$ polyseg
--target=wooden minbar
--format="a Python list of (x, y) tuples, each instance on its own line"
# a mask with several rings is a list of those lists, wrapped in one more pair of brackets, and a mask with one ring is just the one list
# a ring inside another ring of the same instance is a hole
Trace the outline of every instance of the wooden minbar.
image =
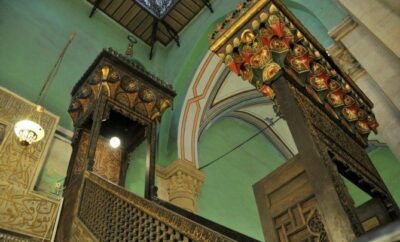
[[(399, 218), (399, 209), (367, 154), (366, 149), (369, 132), (377, 132), (378, 124), (372, 111), (373, 104), (345, 73), (338, 68), (321, 45), (283, 4), (281, 0), (248, 0), (241, 4), (221, 22), (210, 36), (211, 50), (219, 56), (230, 70), (249, 82), (267, 98), (272, 99), (279, 110), (279, 114), (286, 120), (299, 153), (253, 186), (266, 241), (351, 241), (368, 231)], [(374, 198), (357, 209), (341, 177), (346, 178)]]
[[(94, 174), (111, 183), (124, 186), (125, 176), (128, 166), (127, 154), (135, 149), (142, 141), (147, 141), (147, 152), (145, 190), (145, 198), (149, 199), (153, 197), (155, 192), (154, 180), (156, 148), (157, 143), (156, 136), (157, 125), (164, 111), (171, 106), (175, 93), (171, 87), (147, 71), (141, 64), (127, 56), (122, 55), (111, 49), (105, 49), (98, 56), (71, 92), (72, 100), (69, 108), (69, 112), (74, 124), (73, 151), (68, 170), (64, 195), (64, 201), (57, 231), (57, 241), (71, 241), (82, 229), (76, 229), (77, 225), (84, 226), (77, 216), (80, 208), (81, 198), (85, 195), (83, 191), (89, 189), (85, 183), (86, 177), (90, 177)], [(120, 141), (120, 146), (112, 148), (109, 140), (116, 136)], [(101, 206), (93, 201), (91, 206)], [(80, 211), (84, 214), (90, 211)]]

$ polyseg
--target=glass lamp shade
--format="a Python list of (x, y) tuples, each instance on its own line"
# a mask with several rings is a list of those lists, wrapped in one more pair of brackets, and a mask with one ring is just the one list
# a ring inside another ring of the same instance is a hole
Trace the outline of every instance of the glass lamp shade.
[(24, 146), (28, 146), (33, 143), (36, 142), (40, 141), (44, 137), (45, 133), (43, 128), (38, 124), (30, 120), (21, 120), (15, 124), (14, 130), (16, 134), (19, 139), (19, 143)]
[(118, 148), (120, 146), (121, 142), (121, 140), (117, 137), (112, 137), (109, 142), (110, 146), (115, 149), (116, 148)]

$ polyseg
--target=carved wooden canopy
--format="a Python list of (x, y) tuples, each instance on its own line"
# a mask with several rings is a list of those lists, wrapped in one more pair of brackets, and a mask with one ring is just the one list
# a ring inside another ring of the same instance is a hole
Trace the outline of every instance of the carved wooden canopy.
[(365, 145), (368, 135), (372, 131), (376, 132), (378, 124), (371, 110), (373, 104), (348, 76), (337, 67), (321, 45), (293, 15), (280, 0), (247, 0), (237, 6), (236, 10), (227, 15), (224, 21), (216, 26), (215, 30), (209, 37), (211, 44), (210, 49), (221, 57), (230, 70), (251, 83), (265, 96), (274, 99), (276, 93), (269, 85), (283, 75), (309, 97), (347, 132), (352, 134), (358, 141)]
[(154, 121), (160, 118), (163, 112), (172, 105), (173, 98), (176, 94), (172, 89), (171, 85), (165, 83), (161, 80), (150, 73), (138, 62), (109, 48), (102, 51), (72, 90), (72, 100), (68, 110), (73, 120), (75, 126), (79, 123), (80, 119), (92, 110), (99, 99), (100, 93), (107, 95), (108, 99), (120, 104), (137, 115), (150, 122)]

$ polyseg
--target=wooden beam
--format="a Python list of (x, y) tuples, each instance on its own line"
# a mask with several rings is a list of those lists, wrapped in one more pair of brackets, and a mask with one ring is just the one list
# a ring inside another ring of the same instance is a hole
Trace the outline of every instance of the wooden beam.
[(166, 28), (168, 33), (172, 39), (174, 39), (178, 47), (180, 47), (180, 42), (178, 33), (164, 20), (161, 20), (161, 22), (165, 27)]
[(102, 1), (103, 0), (96, 0), (96, 1), (93, 6), (93, 7), (89, 16), (90, 19), (94, 14)]
[(321, 214), (325, 221), (325, 227), (330, 238), (334, 238), (338, 241), (353, 241), (356, 237), (355, 231), (353, 231), (352, 224), (344, 208), (341, 203), (341, 199), (345, 199), (350, 202), (351, 197), (341, 198), (336, 191), (335, 184), (331, 177), (335, 175), (336, 179), (339, 174), (332, 174), (331, 170), (326, 166), (325, 161), (326, 157), (319, 150), (308, 120), (302, 108), (296, 99), (295, 95), (300, 95), (295, 93), (295, 87), (291, 86), (288, 81), (283, 77), (281, 77), (271, 85), (275, 91), (278, 104), (281, 112), (287, 123), (299, 152), (299, 156), (303, 164), (308, 177), (312, 185), (314, 194), (315, 194)]
[(159, 21), (158, 19), (154, 17), (153, 20), (154, 21), (153, 24), (151, 40), (151, 48), (149, 58), (151, 60), (153, 56), (154, 46), (157, 40), (158, 21)]
[(156, 196), (155, 177), (155, 170), (157, 143), (157, 126), (156, 122), (154, 122), (148, 126), (147, 127), (146, 135), (147, 135), (148, 144), (147, 149), (146, 165), (145, 188), (145, 195), (144, 193), (145, 198), (152, 200), (153, 197)]
[(208, 0), (202, 0), (202, 1), (210, 11), (212, 13), (214, 13), (214, 10), (213, 10), (211, 2)]

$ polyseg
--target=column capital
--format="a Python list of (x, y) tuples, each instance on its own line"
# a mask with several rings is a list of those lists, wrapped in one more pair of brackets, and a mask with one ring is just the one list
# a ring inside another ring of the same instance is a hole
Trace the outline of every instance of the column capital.
[(204, 180), (204, 173), (196, 168), (191, 162), (183, 160), (176, 160), (166, 167), (157, 166), (157, 175), (163, 182), (164, 189), (162, 188), (159, 190), (164, 190), (164, 196), (160, 197), (168, 200), (172, 203), (176, 205), (192, 212), (196, 212), (197, 197), (200, 191), (201, 186)]
[(329, 54), (337, 65), (349, 76), (350, 76), (353, 81), (356, 81), (367, 73), (365, 70), (361, 65), (353, 56), (350, 52), (343, 44), (339, 42), (335, 42), (332, 46), (330, 46), (327, 50)]
[(331, 29), (330, 29), (328, 33), (330, 37), (336, 41), (339, 41), (345, 36), (357, 27), (358, 25), (350, 16), (347, 17), (337, 25)]

